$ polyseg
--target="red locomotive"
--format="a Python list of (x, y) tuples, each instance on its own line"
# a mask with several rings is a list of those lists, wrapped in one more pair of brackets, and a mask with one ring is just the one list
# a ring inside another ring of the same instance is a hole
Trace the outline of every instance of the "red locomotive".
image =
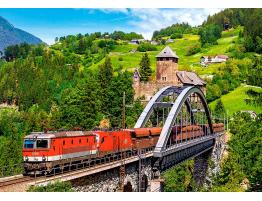
[(141, 128), (137, 129), (126, 129), (118, 131), (73, 131), (51, 132), (44, 133), (42, 132), (34, 132), (24, 138), (23, 156), (25, 173), (33, 172), (34, 171), (41, 172), (45, 171), (50, 172), (55, 167), (62, 166), (76, 162), (87, 160), (91, 158), (100, 158), (110, 154), (117, 154), (121, 152), (133, 151), (134, 150), (154, 147), (161, 132), (161, 128)]
[[(62, 168), (69, 164), (81, 162), (93, 158), (101, 158), (113, 154), (118, 154), (122, 152), (135, 151), (139, 149), (146, 149), (155, 147), (159, 137), (162, 128), (154, 127), (156, 128), (147, 128), (127, 129), (115, 131), (72, 131), (50, 132), (45, 133), (41, 132), (34, 132), (24, 138), (23, 156), (25, 173), (35, 172), (40, 173), (45, 172), (51, 172), (56, 167)], [(171, 140), (175, 142), (183, 141), (192, 138), (204, 136), (207, 130), (207, 125), (200, 126), (196, 125), (194, 126), (187, 126), (181, 127), (177, 126), (172, 129)], [(215, 126), (217, 132), (223, 131), (225, 125), (221, 124)]]

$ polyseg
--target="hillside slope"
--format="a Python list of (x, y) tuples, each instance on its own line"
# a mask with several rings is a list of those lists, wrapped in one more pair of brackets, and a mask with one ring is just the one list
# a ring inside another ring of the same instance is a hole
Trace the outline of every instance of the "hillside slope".
[(27, 32), (20, 29), (16, 28), (5, 19), (4, 18), (0, 16), (0, 51), (2, 51), (3, 52), (6, 47), (12, 45), (19, 44), (25, 42), (29, 44), (36, 44), (44, 42), (42, 40)]
[[(231, 29), (228, 31), (223, 31), (222, 36), (218, 41), (218, 45), (212, 45), (207, 47), (201, 48), (201, 52), (187, 57), (187, 52), (188, 48), (197, 44), (200, 44), (199, 39), (199, 35), (188, 34), (184, 34), (182, 39), (175, 39), (174, 42), (165, 44), (171, 47), (172, 50), (176, 52), (179, 57), (179, 69), (184, 70), (195, 71), (200, 75), (211, 74), (217, 70), (217, 65), (215, 64), (210, 65), (207, 67), (201, 67), (199, 63), (202, 56), (209, 55), (226, 54), (227, 50), (234, 45), (234, 41), (238, 39), (239, 32), (242, 28), (240, 27), (236, 29)], [(144, 52), (135, 52), (131, 51), (136, 49), (138, 45), (128, 44), (124, 44), (122, 45), (117, 45), (115, 49), (111, 51), (109, 55), (111, 58), (112, 63), (114, 68), (122, 67), (123, 68), (132, 71), (136, 66), (137, 68)], [(156, 63), (155, 56), (166, 46), (164, 45), (156, 45), (157, 51), (147, 51), (151, 62), (151, 68), (155, 71), (156, 67)], [(104, 62), (103, 58), (100, 62), (94, 64), (89, 68), (95, 69)]]
[[(230, 116), (234, 114), (236, 112), (242, 110), (252, 110), (256, 112), (258, 115), (258, 113), (262, 113), (262, 108), (260, 107), (256, 107), (252, 105), (247, 105), (245, 101), (248, 97), (245, 92), (249, 89), (251, 89), (262, 92), (262, 88), (246, 85), (241, 85), (239, 87), (227, 94), (222, 96), (221, 99), (224, 105), (226, 110)], [(215, 109), (214, 108), (216, 104), (217, 100), (214, 101), (209, 104), (209, 105), (211, 109)]]

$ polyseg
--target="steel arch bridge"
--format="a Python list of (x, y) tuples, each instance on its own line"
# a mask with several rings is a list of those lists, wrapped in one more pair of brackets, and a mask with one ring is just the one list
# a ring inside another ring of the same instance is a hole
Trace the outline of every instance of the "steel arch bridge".
[[(184, 161), (197, 156), (213, 148), (215, 141), (216, 135), (213, 131), (211, 116), (205, 97), (200, 88), (194, 86), (184, 87), (167, 86), (158, 91), (150, 100), (136, 123), (135, 128), (160, 126), (163, 128), (153, 153), (154, 158), (152, 165), (157, 171), (162, 172)], [(188, 129), (183, 135), (183, 129)]]

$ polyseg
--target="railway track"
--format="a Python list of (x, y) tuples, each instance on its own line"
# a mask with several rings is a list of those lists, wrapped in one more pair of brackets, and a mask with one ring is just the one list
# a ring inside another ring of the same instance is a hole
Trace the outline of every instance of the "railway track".
[[(50, 181), (58, 179), (62, 181), (66, 181), (71, 180), (84, 176), (88, 176), (88, 175), (97, 173), (101, 171), (107, 170), (113, 168), (118, 167), (121, 165), (121, 161), (119, 159), (118, 161), (114, 161), (110, 163), (105, 163), (87, 168), (80, 168), (73, 171), (71, 171), (65, 172), (61, 174), (53, 175), (50, 177), (43, 177), (38, 180), (35, 181), (35, 184), (41, 184), (50, 182)], [(137, 156), (133, 156), (125, 159), (127, 163), (128, 163), (136, 161)], [(152, 152), (150, 153), (148, 152), (149, 153), (144, 153), (145, 155), (150, 156), (150, 154), (152, 154)], [(80, 175), (82, 176), (76, 177), (74, 176)], [(84, 173), (86, 174), (82, 175), (80, 174)], [(128, 160), (132, 160), (130, 161), (128, 162)]]
[(0, 184), (0, 188), (3, 187), (9, 186), (11, 185), (15, 185), (26, 182), (34, 180), (36, 178), (33, 178), (28, 176), (24, 176), (22, 177), (16, 178), (4, 181), (1, 181)]
[[(0, 179), (0, 191), (1, 193), (1, 189), (5, 189), (7, 186), (8, 188), (11, 187), (12, 189), (12, 186), (19, 185), (25, 183), (29, 184), (34, 182), (37, 183), (47, 182), (53, 180), (60, 178), (60, 179), (63, 178), (73, 176), (80, 173), (88, 171), (92, 172), (100, 169), (103, 168), (115, 166), (115, 164), (120, 163), (121, 159), (117, 159), (119, 160), (114, 161), (97, 164), (94, 164), (88, 167), (82, 167), (78, 168), (68, 171), (62, 172), (60, 171), (53, 175), (39, 176), (34, 177), (30, 176), (23, 176), (21, 175), (13, 176), (9, 178), (4, 178)], [(131, 159), (135, 157), (136, 156), (132, 156), (125, 158), (125, 160)], [(149, 154), (149, 152), (147, 152), (143, 154)]]

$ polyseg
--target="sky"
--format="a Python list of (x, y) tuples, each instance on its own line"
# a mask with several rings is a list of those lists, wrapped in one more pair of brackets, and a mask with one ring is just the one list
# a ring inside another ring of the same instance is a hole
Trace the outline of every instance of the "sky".
[(153, 32), (162, 28), (172, 25), (172, 24), (186, 22), (193, 26), (201, 25), (208, 15), (212, 15), (223, 9), (212, 9), (208, 8), (200, 9), (185, 8), (185, 9), (180, 8), (168, 9), (145, 9), (141, 8), (137, 9), (127, 9), (123, 8), (117, 9), (45, 9), (30, 8), (32, 9), (0, 9), (0, 15), (9, 21), (14, 26), (30, 33), (40, 38), (45, 42), (53, 45), (55, 37), (59, 37), (68, 35), (82, 33), (82, 34), (96, 32), (108, 32), (110, 33), (116, 30), (127, 32), (133, 31), (142, 34), (147, 39), (151, 39)]

